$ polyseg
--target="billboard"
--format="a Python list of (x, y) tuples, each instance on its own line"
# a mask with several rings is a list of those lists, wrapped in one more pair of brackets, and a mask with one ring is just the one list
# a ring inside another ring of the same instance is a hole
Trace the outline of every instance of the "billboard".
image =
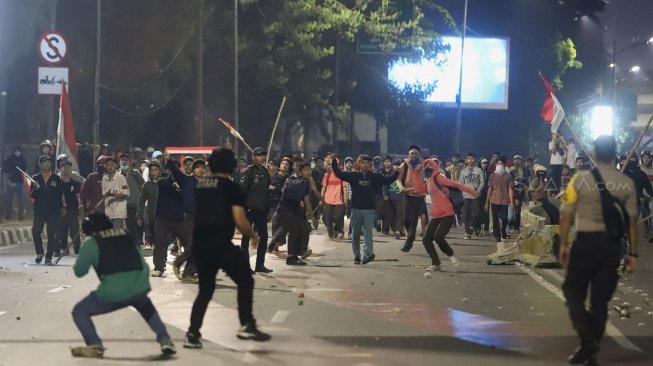
[[(508, 109), (509, 67), (509, 38), (465, 37), (462, 92), (462, 108), (491, 109)], [(426, 101), (448, 107), (455, 107), (459, 84), (461, 47), (461, 38), (446, 36), (441, 39), (443, 45), (449, 45), (449, 50), (443, 51), (434, 59), (423, 58), (418, 61), (399, 60), (390, 64), (388, 74), (389, 81), (400, 89), (417, 85), (436, 83), (435, 90), (426, 97)]]

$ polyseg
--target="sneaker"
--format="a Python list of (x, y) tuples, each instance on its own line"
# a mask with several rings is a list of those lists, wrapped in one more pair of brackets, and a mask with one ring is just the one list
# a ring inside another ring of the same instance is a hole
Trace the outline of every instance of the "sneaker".
[(301, 255), (301, 259), (305, 259), (309, 257), (313, 253), (311, 249), (309, 248)]
[(366, 264), (374, 260), (375, 258), (375, 254), (371, 254), (371, 255), (364, 258), (363, 259), (362, 264)]
[(73, 357), (94, 358), (102, 358), (104, 354), (105, 349), (101, 346), (80, 346), (71, 348), (71, 353)]
[(569, 364), (596, 364), (596, 356), (600, 349), (598, 342), (594, 341), (584, 346), (580, 346), (575, 350), (573, 354), (568, 357)]
[(431, 265), (427, 267), (426, 266), (425, 270), (430, 272), (437, 271), (441, 271), (441, 266), (437, 265)]
[(180, 267), (173, 261), (172, 265), (173, 273), (178, 279), (182, 279), (180, 272)]
[(465, 234), (464, 239), (467, 240), (472, 239), (472, 236), (469, 234)]
[(303, 266), (307, 264), (296, 256), (292, 256), (294, 257), (288, 257), (285, 264), (290, 265)]
[(355, 265), (359, 265), (361, 264), (361, 260), (360, 257), (355, 257), (354, 259), (354, 263)]
[(162, 277), (163, 275), (163, 271), (157, 270), (153, 270), (150, 272), (150, 276), (153, 277)]
[(408, 252), (411, 250), (413, 245), (410, 243), (406, 242), (402, 248), (400, 250), (407, 253)]
[(454, 256), (453, 256), (449, 257), (449, 258), (452, 263), (454, 267), (458, 267), (460, 265), (460, 261)]
[(52, 266), (53, 264), (52, 259), (50, 258), (46, 258), (45, 261), (45, 265)]
[(342, 240), (344, 239), (344, 233), (340, 233), (337, 235), (337, 239)]
[(43, 254), (38, 254), (35, 260), (35, 263), (40, 264), (44, 256)]
[(237, 334), (237, 338), (244, 340), (251, 340), (261, 342), (267, 341), (271, 339), (270, 335), (262, 332), (258, 329), (255, 322), (250, 322), (240, 328)]
[(55, 258), (57, 258), (63, 256), (63, 253), (59, 251), (58, 251), (54, 253), (53, 256)]
[(199, 280), (195, 278), (191, 275), (181, 276), (181, 282), (185, 284), (195, 284), (199, 283)]
[(255, 268), (255, 272), (264, 273), (272, 273), (273, 271), (273, 270), (266, 268), (268, 267), (262, 266), (258, 266)]
[(400, 240), (401, 236), (401, 233), (398, 231), (397, 231), (394, 233), (395, 239)]
[(479, 237), (481, 234), (480, 230), (475, 230), (474, 233), (476, 237)]
[(165, 355), (172, 355), (177, 353), (176, 349), (172, 341), (168, 339), (168, 340), (160, 342), (161, 348), (161, 353)]
[(183, 348), (194, 349), (200, 349), (202, 348), (202, 344), (200, 340), (201, 336), (197, 335), (194, 334), (189, 332), (190, 333), (186, 333), (186, 339)]
[(277, 253), (279, 250), (279, 245), (275, 243), (270, 243), (267, 249), (267, 252), (270, 253)]

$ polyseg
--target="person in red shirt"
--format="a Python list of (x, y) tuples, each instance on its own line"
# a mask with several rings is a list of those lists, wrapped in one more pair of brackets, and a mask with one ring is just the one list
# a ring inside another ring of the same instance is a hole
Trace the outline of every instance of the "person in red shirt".
[(454, 252), (447, 242), (446, 237), (455, 221), (455, 212), (453, 204), (448, 195), (450, 188), (455, 188), (468, 193), (477, 199), (481, 193), (464, 185), (449, 179), (439, 172), (439, 165), (435, 161), (428, 159), (422, 163), (425, 177), (428, 177), (428, 193), (432, 202), (430, 215), (431, 219), (427, 227), (423, 240), (423, 244), (432, 261), (432, 265), (425, 269), (431, 271), (439, 271), (441, 267), (441, 263), (433, 243), (435, 241), (439, 247), (450, 259), (454, 266), (458, 266), (459, 262), (454, 256)]
[(324, 223), (327, 228), (327, 232), (330, 239), (344, 239), (344, 233), (345, 199), (344, 187), (345, 183), (334, 174), (331, 167), (332, 161), (332, 154), (327, 154), (324, 159), (327, 169), (323, 177), (321, 184), (321, 191), (323, 210), (323, 217)]
[(497, 249), (502, 249), (501, 240), (508, 238), (507, 228), (508, 222), (508, 207), (514, 203), (513, 190), (513, 178), (505, 166), (504, 159), (497, 162), (495, 171), (489, 176), (487, 199), (485, 209), (487, 212), (491, 207), (493, 227), (493, 232), (497, 245)]

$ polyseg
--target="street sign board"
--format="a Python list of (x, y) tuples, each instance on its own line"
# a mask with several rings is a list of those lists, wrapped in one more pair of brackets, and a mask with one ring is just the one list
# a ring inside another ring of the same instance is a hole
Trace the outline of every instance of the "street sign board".
[[(381, 46), (381, 40), (374, 37), (364, 31), (359, 31), (357, 38), (357, 49), (358, 53), (394, 54), (409, 54), (415, 51), (410, 47), (397, 47), (391, 50), (384, 50)], [(414, 5), (413, 0), (390, 0), (389, 5), (391, 13), (392, 12), (398, 13), (397, 22), (406, 22), (414, 19)]]
[(39, 55), (44, 62), (52, 66), (58, 65), (64, 61), (66, 55), (67, 49), (66, 39), (64, 37), (60, 32), (54, 31), (49, 31), (42, 34), (37, 43), (38, 45), (38, 51)]
[(38, 67), (38, 94), (55, 95), (61, 95), (62, 81), (66, 83), (67, 88), (69, 89), (68, 79), (69, 75), (69, 69), (66, 67)]

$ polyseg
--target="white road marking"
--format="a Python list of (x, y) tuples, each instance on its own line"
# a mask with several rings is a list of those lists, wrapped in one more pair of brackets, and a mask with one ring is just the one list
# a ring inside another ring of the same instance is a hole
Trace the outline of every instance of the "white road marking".
[[(638, 352), (644, 352), (634, 344), (609, 321), (606, 323), (606, 334), (615, 340), (616, 343), (623, 348), (626, 349)], [(532, 279), (554, 294), (564, 302), (566, 301), (564, 296), (561, 290), (547, 281), (541, 276), (529, 268), (518, 264), (517, 267), (529, 275)], [(553, 272), (553, 276), (562, 279), (557, 273)]]
[(6, 311), (0, 311), (0, 316), (6, 314)]
[(275, 314), (270, 321), (272, 323), (279, 324), (283, 324), (287, 319), (289, 315), (290, 311), (282, 310), (278, 310)]
[(46, 292), (49, 293), (56, 293), (64, 290), (70, 287), (70, 285), (65, 285), (54, 288)]

